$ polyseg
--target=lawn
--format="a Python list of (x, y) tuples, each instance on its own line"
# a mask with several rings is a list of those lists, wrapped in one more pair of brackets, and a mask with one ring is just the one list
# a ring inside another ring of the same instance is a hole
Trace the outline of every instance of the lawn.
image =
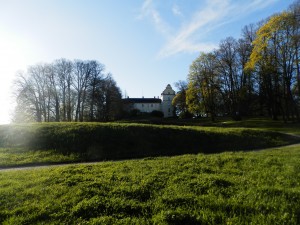
[(71, 165), (38, 169), (0, 171), (0, 223), (5, 224), (251, 224), (300, 224), (300, 151), (299, 146), (293, 146), (253, 152), (228, 152), (216, 154), (203, 154), (150, 158), (113, 162), (103, 162), (85, 165)]
[[(300, 135), (298, 124), (286, 124), (259, 119), (252, 119), (243, 121), (219, 121), (215, 124), (206, 122), (199, 127), (187, 122), (188, 126), (115, 123), (53, 123), (0, 126), (0, 168), (69, 163), (87, 161), (101, 161), (93, 164), (73, 164), (56, 166), (0, 170), (0, 224), (151, 224), (271, 224), (300, 224), (300, 145), (283, 146), (288, 144), (299, 143), (299, 139), (279, 132)], [(271, 147), (272, 149), (260, 150)]]
[(56, 164), (67, 163), (78, 162), (82, 161), (80, 155), (75, 153), (67, 154), (63, 154), (54, 150), (32, 150), (25, 148), (18, 147), (20, 148), (0, 148), (0, 168), (15, 167), (21, 166), (38, 165), (43, 165)]
[(257, 128), (268, 131), (268, 130), (282, 132), (287, 133), (291, 133), (300, 135), (300, 122), (294, 122), (288, 121), (290, 122), (285, 123), (281, 120), (273, 120), (269, 118), (265, 117), (246, 117), (241, 120), (233, 120), (227, 117), (216, 117), (216, 119), (213, 123), (210, 118), (203, 117), (205, 118), (187, 119), (175, 119), (171, 118), (165, 119), (139, 120), (127, 121), (121, 121), (121, 123), (132, 123), (132, 122), (144, 124), (172, 125), (183, 126), (206, 127), (221, 127), (226, 128), (230, 127), (235, 128)]
[[(291, 144), (299, 141), (299, 139), (291, 136), (268, 129), (260, 127), (255, 127), (256, 122), (248, 122), (248, 127), (236, 127), (240, 124), (235, 123), (231, 123), (229, 128), (229, 121), (225, 127), (222, 121), (223, 125), (214, 127), (208, 126), (189, 126), (167, 125), (136, 124), (114, 123), (58, 123), (24, 124), (6, 125), (0, 126), (0, 167), (19, 166), (23, 165), (63, 163), (69, 162), (98, 161), (114, 160), (176, 155), (206, 153), (207, 154), (218, 153), (228, 151), (248, 151)], [(300, 129), (286, 127), (286, 132), (295, 133)]]

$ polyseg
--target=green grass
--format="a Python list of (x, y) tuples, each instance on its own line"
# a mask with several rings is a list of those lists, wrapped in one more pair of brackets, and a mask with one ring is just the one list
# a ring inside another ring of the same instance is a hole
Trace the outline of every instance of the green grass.
[(230, 119), (232, 118), (221, 117), (217, 117), (215, 122), (212, 122), (210, 118), (185, 119), (175, 119), (171, 118), (165, 119), (140, 120), (126, 121), (120, 121), (123, 123), (131, 123), (133, 122), (145, 124), (153, 124), (168, 125), (187, 126), (216, 127), (222, 127), (243, 128), (257, 128), (269, 131), (269, 130), (287, 133), (291, 133), (300, 135), (300, 122), (291, 122), (285, 123), (281, 120), (273, 120), (269, 118), (263, 117), (246, 117), (241, 120), (237, 121)]
[(115, 162), (107, 162), (85, 165), (72, 165), (28, 170), (6, 171), (0, 171), (0, 224), (7, 224), (163, 224), (281, 224), (300, 224), (300, 150), (298, 146), (252, 152), (230, 152), (215, 154), (202, 154), (152, 158)]
[(243, 151), (286, 145), (294, 142), (298, 139), (287, 135), (259, 128), (223, 127), (179, 126), (171, 125), (128, 124), (120, 123), (43, 123), (41, 124), (23, 124), (0, 126), (0, 167), (5, 167), (19, 165), (65, 162), (113, 160), (175, 155), (205, 153), (217, 153), (227, 151)]
[(250, 118), (239, 121), (225, 120), (226, 121), (221, 120), (216, 124), (226, 127), (238, 127), (257, 128), (261, 128), (259, 129), (274, 131), (293, 134), (300, 135), (300, 123), (295, 122), (283, 123), (285, 122), (279, 120), (277, 121), (272, 120), (267, 118)]
[(111, 161), (92, 164), (69, 165), (21, 170), (0, 170), (0, 224), (160, 224), (300, 224), (300, 149), (299, 145), (260, 151), (248, 151), (263, 148), (296, 143), (299, 139), (277, 132), (300, 134), (299, 124), (285, 124), (264, 119), (254, 118), (241, 121), (230, 121), (220, 120), (214, 123), (198, 120), (183, 124), (171, 125), (132, 124), (122, 123), (52, 123), (0, 126), (0, 167), (7, 167), (50, 164), (84, 161), (126, 159), (131, 158), (144, 158), (124, 161)]
[(0, 148), (0, 168), (11, 167), (30, 165), (36, 165), (53, 164), (66, 163), (77, 162), (81, 161), (81, 159), (80, 155), (72, 153), (70, 154), (63, 154), (58, 152), (54, 150), (33, 150), (21, 148)]

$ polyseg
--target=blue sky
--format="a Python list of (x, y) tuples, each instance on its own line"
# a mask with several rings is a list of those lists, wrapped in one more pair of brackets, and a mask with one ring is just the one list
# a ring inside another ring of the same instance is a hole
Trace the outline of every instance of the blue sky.
[(167, 84), (174, 86), (175, 81), (186, 79), (190, 65), (201, 51), (210, 51), (217, 47), (220, 41), (229, 36), (239, 38), (242, 28), (246, 25), (257, 22), (275, 13), (286, 9), (293, 1), (289, 0), (148, 0), (24, 0), (0, 0), (0, 124), (9, 122), (9, 115), (13, 109), (12, 89), (14, 76), (18, 70), (26, 70), (27, 66), (42, 62), (51, 62), (56, 59), (63, 58), (72, 59), (93, 59), (97, 60), (106, 66), (106, 71), (111, 73), (124, 94), (125, 90), (129, 97), (148, 97), (159, 96)]

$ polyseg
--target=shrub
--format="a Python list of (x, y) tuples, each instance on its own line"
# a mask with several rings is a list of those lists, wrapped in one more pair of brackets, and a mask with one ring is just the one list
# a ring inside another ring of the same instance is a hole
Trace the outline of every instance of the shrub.
[(194, 115), (188, 111), (183, 111), (179, 114), (179, 118), (182, 119), (189, 119), (193, 118)]
[(131, 117), (135, 117), (141, 114), (140, 110), (136, 109), (132, 109), (129, 114)]
[(163, 112), (158, 110), (154, 110), (149, 114), (154, 117), (163, 118), (164, 116)]

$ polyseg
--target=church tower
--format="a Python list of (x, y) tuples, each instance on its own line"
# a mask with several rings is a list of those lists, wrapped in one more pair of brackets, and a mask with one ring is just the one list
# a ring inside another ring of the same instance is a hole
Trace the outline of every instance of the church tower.
[(162, 100), (161, 107), (163, 108), (161, 108), (165, 118), (168, 117), (172, 117), (173, 115), (174, 107), (172, 105), (172, 101), (175, 96), (175, 92), (172, 88), (170, 84), (168, 84), (165, 89), (161, 94), (161, 102)]

